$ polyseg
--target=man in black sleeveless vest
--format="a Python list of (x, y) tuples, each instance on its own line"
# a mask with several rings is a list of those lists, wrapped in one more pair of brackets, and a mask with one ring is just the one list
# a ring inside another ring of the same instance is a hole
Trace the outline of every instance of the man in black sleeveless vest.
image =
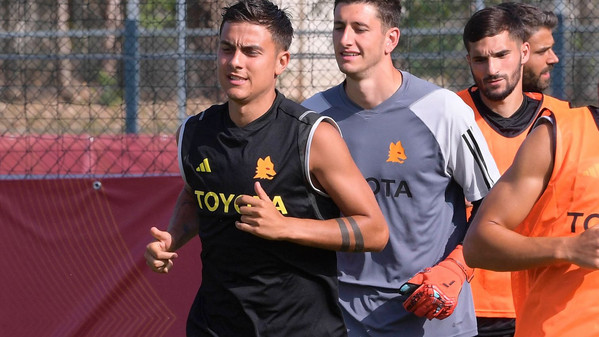
[(287, 99), (275, 89), (277, 77), (285, 70), (290, 58), (289, 48), (294, 30), (285, 12), (267, 0), (247, 0), (225, 8), (221, 25), (217, 59), (218, 81), (229, 99), (226, 103), (214, 106), (186, 120), (178, 131), (179, 161), (185, 185), (179, 196), (168, 229), (163, 232), (154, 227), (150, 230), (156, 240), (148, 245), (145, 255), (147, 263), (155, 272), (166, 273), (172, 268), (176, 250), (198, 234), (202, 241), (202, 282), (188, 317), (187, 336), (345, 336), (346, 332), (338, 303), (336, 260), (335, 251), (378, 251), (384, 248), (388, 239), (387, 226), (371, 190), (353, 161), (334, 121), (310, 111)]

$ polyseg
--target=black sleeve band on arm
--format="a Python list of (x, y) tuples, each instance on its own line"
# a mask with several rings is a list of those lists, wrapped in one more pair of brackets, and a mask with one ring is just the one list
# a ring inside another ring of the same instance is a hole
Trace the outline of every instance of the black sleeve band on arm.
[(340, 251), (347, 251), (349, 250), (350, 242), (349, 232), (347, 227), (344, 221), (340, 218), (338, 218), (334, 219), (338, 222), (341, 234), (342, 240)]
[(347, 218), (351, 226), (354, 233), (355, 239), (355, 244), (354, 251), (356, 252), (360, 252), (364, 250), (364, 240), (359, 227), (357, 223), (354, 218), (350, 216), (350, 217)]

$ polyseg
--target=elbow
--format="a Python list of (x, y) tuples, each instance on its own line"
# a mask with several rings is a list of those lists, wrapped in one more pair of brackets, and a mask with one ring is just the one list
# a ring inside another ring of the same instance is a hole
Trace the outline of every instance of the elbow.
[(379, 222), (379, 224), (373, 232), (374, 232), (368, 246), (365, 246), (365, 251), (378, 252), (382, 251), (386, 246), (388, 242), (389, 238), (389, 229), (387, 224), (384, 219)]
[(465, 238), (463, 242), (463, 253), (464, 259), (467, 265), (472, 268), (480, 268), (487, 269), (489, 262), (485, 253), (489, 249), (484, 247), (484, 243), (482, 243), (481, 239), (476, 237), (473, 233), (469, 231)]
[(467, 265), (472, 268), (480, 268), (476, 257), (476, 253), (472, 246), (471, 240), (469, 240), (465, 239), (463, 243), (463, 253), (464, 259)]
[(388, 241), (387, 239), (384, 243), (373, 247), (371, 250), (368, 251), (372, 252), (381, 252), (386, 246)]

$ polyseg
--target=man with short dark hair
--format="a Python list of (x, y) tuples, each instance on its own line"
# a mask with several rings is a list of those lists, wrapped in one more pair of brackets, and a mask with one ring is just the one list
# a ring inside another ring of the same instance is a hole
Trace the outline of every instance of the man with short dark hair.
[(554, 12), (543, 10), (533, 5), (521, 3), (508, 2), (497, 5), (507, 10), (522, 21), (524, 28), (524, 39), (530, 46), (529, 60), (524, 64), (523, 73), (523, 90), (526, 92), (542, 92), (550, 86), (551, 78), (550, 72), (559, 61), (558, 57), (553, 50), (554, 40), (552, 33), (558, 23), (558, 19)]
[(285, 12), (268, 0), (246, 0), (225, 8), (220, 29), (217, 57), (217, 74), (220, 85), (229, 99), (226, 103), (214, 106), (184, 121), (178, 132), (179, 163), (185, 184), (179, 196), (167, 231), (151, 228), (155, 241), (147, 245), (145, 256), (147, 264), (157, 273), (166, 273), (172, 268), (176, 250), (198, 234), (202, 242), (202, 282), (189, 314), (187, 325), (187, 336), (315, 336), (326, 337), (347, 335), (338, 302), (337, 274), (335, 249), (350, 252), (378, 251), (384, 248), (388, 238), (388, 228), (371, 190), (353, 161), (334, 121), (319, 115), (287, 99), (275, 89), (277, 78), (286, 68), (290, 58), (289, 47), (293, 34), (293, 28)]
[[(526, 25), (514, 12), (514, 8), (502, 4), (477, 11), (468, 21), (464, 29), (463, 40), (468, 53), (467, 58), (475, 85), (458, 93), (466, 103), (473, 108), (476, 120), (489, 146), (500, 172), (504, 173), (511, 163), (517, 151), (542, 109), (548, 107), (568, 109), (568, 103), (539, 93), (525, 95), (522, 90), (523, 65), (527, 63), (531, 55), (530, 46), (526, 41), (528, 35)], [(510, 274), (476, 269), (472, 284), (479, 336), (497, 336), (506, 337), (513, 336), (516, 316), (511, 289)]]
[(475, 336), (476, 324), (469, 283), (473, 272), (463, 261), (461, 242), (467, 228), (464, 198), (477, 204), (487, 193), (498, 176), (497, 169), (473, 117), (472, 111), (456, 94), (394, 67), (391, 53), (399, 43), (401, 7), (400, 0), (335, 0), (332, 38), (339, 70), (347, 76), (343, 82), (304, 101), (305, 106), (335, 119), (339, 124), (353, 157), (372, 188), (390, 227), (390, 240), (384, 251), (375, 253), (338, 254), (340, 301), (349, 335), (353, 337), (366, 336), (390, 337), (403, 336)]

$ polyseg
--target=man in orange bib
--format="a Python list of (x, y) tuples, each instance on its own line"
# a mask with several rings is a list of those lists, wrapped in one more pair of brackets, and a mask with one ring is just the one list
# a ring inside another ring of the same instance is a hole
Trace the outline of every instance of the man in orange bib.
[[(530, 25), (542, 25), (550, 17), (534, 6), (510, 3), (505, 3), (497, 6), (486, 8), (474, 14), (465, 26), (463, 39), (468, 53), (468, 60), (475, 85), (461, 91), (457, 94), (474, 110), (476, 120), (488, 144), (499, 170), (503, 174), (512, 162), (517, 151), (543, 108), (552, 107), (559, 109), (569, 109), (569, 103), (538, 93), (523, 93), (523, 79), (528, 72), (528, 82), (548, 84), (549, 77), (544, 74), (541, 66), (534, 66), (532, 70), (526, 70), (526, 66), (533, 57), (535, 65), (540, 63), (542, 56), (538, 49), (544, 50), (545, 64), (551, 64), (557, 60), (552, 51), (553, 39), (540, 43), (536, 40), (546, 40), (546, 36), (538, 37)], [(511, 290), (510, 274), (478, 269), (471, 283), (474, 299), (479, 336), (492, 336), (509, 337), (514, 335), (516, 317)], [(540, 19), (535, 24), (531, 18), (533, 8)], [(534, 49), (526, 40), (534, 40)], [(547, 16), (543, 21), (543, 15)]]
[(599, 335), (599, 304), (596, 297), (599, 286), (599, 225), (599, 190), (599, 110), (595, 107), (584, 107), (570, 110), (552, 111), (546, 110), (522, 145), (513, 163), (487, 196), (479, 209), (464, 241), (464, 253), (467, 263), (471, 266), (501, 271), (512, 271), (512, 281), (517, 318), (516, 325), (516, 337), (556, 337), (566, 336), (589, 337)]

